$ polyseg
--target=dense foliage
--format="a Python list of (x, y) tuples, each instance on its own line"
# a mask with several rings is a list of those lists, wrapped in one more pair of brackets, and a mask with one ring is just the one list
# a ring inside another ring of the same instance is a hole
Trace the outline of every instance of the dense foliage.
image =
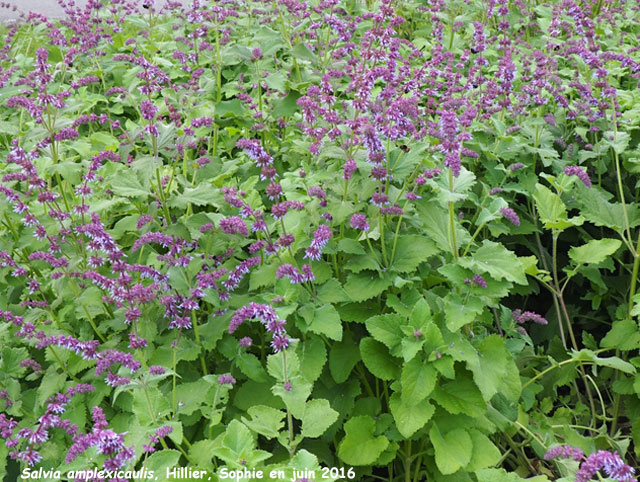
[(145, 480), (145, 469), (164, 481), (166, 467), (205, 468), (215, 481), (226, 470), (284, 470), (288, 480), (306, 480), (303, 472), (329, 467), (326, 480), (480, 482), (610, 479), (629, 482), (640, 457), (640, 295), (637, 281), (640, 262), (640, 89), (640, 4), (635, 0), (433, 0), (361, 0), (199, 1), (161, 11), (151, 1), (91, 0), (86, 8), (67, 7), (67, 19), (51, 22), (35, 13), (3, 28), (0, 56), (0, 432), (0, 474), (11, 480), (30, 470), (50, 471), (41, 480), (83, 480), (72, 472), (94, 468), (123, 472), (115, 480)]

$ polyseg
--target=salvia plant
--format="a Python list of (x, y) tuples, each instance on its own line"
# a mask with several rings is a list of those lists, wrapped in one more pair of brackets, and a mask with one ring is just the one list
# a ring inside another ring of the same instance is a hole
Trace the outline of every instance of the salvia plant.
[(272, 470), (290, 480), (325, 480), (471, 482), (634, 480), (640, 454), (640, 294), (637, 287), (640, 263), (640, 3), (636, 0), (233, 0), (177, 2), (90, 0), (82, 7), (59, 0), (67, 16), (53, 21), (33, 12), (1, 27), (0, 92), (0, 474), (7, 480), (148, 480), (192, 480), (189, 475), (165, 475), (176, 467), (204, 470), (210, 479), (270, 480)]

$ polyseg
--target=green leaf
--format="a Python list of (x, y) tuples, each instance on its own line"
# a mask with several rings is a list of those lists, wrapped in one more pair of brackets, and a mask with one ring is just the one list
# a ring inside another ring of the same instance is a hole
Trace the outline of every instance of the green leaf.
[(317, 296), (320, 301), (326, 303), (336, 303), (349, 301), (349, 297), (342, 286), (339, 281), (334, 278), (332, 278), (318, 288)]
[(368, 331), (375, 339), (385, 344), (390, 349), (394, 349), (401, 341), (404, 336), (400, 327), (406, 322), (405, 318), (396, 314), (386, 314), (382, 315), (378, 315), (370, 318), (366, 321), (366, 326)]
[(215, 105), (215, 114), (218, 116), (224, 116), (230, 114), (239, 117), (244, 117), (245, 109), (243, 103), (238, 99), (233, 99), (228, 101), (221, 101)]
[(273, 89), (281, 92), (285, 90), (286, 79), (285, 75), (281, 72), (270, 72), (268, 76), (266, 77), (264, 81), (270, 89)]
[(473, 445), (473, 449), (471, 459), (465, 469), (466, 471), (471, 472), (496, 465), (501, 460), (501, 452), (486, 435), (475, 429), (470, 429), (469, 432)]
[(296, 58), (302, 60), (308, 61), (312, 63), (316, 63), (317, 59), (316, 55), (303, 43), (297, 43), (291, 50), (291, 55)]
[(465, 325), (473, 322), (482, 311), (485, 306), (481, 299), (475, 296), (465, 296), (464, 299), (461, 295), (454, 293), (450, 293), (444, 298), (445, 304), (444, 309), (446, 325), (450, 331), (455, 332)]
[(329, 359), (329, 368), (332, 376), (336, 383), (341, 383), (347, 380), (351, 372), (360, 359), (360, 355), (359, 351), (354, 349), (354, 342), (350, 336), (339, 343), (334, 343), (330, 350)]
[(434, 367), (419, 358), (415, 358), (405, 365), (402, 370), (401, 380), (402, 394), (402, 400), (404, 404), (414, 405), (422, 401), (432, 392), (435, 387), (437, 376), (437, 372)]
[(482, 393), (484, 400), (489, 401), (498, 392), (502, 393), (508, 400), (517, 400), (520, 396), (521, 385), (519, 371), (511, 354), (507, 349), (502, 338), (494, 334), (485, 338), (478, 344), (477, 349), (480, 355), (473, 361), (467, 363), (473, 374), (473, 379)]
[(450, 382), (436, 386), (432, 396), (433, 399), (448, 412), (455, 415), (460, 414), (464, 414), (473, 417), (479, 417), (485, 413), (487, 406), (480, 391), (471, 379), (457, 372), (456, 379)]
[[(58, 373), (56, 365), (50, 365), (41, 381), (37, 391), (39, 400), (43, 405), (47, 398), (59, 392), (62, 392), (68, 376), (64, 373)], [(5, 351), (3, 350), (3, 356)]]
[(125, 196), (136, 197), (141, 196), (146, 197), (149, 195), (149, 191), (142, 186), (134, 174), (122, 172), (118, 172), (111, 177), (110, 182), (112, 191), (119, 196)]
[(392, 269), (401, 273), (412, 272), (417, 268), (419, 264), (425, 261), (430, 257), (439, 252), (435, 242), (425, 236), (411, 235), (406, 235), (397, 237), (397, 244), (393, 262)]
[(312, 332), (325, 335), (330, 339), (340, 341), (342, 338), (342, 324), (339, 313), (336, 310), (331, 304), (326, 304), (315, 310), (312, 322), (310, 324), (309, 328)]
[(475, 473), (478, 479), (478, 482), (522, 482), (526, 480), (528, 482), (548, 482), (548, 478), (543, 475), (525, 479), (513, 472), (506, 472), (505, 469), (487, 468), (475, 471)]
[(279, 267), (275, 264), (265, 264), (251, 271), (249, 283), (249, 289), (252, 291), (257, 290), (264, 287), (273, 286), (276, 280), (276, 272)]
[(294, 114), (298, 111), (297, 100), (302, 96), (299, 92), (291, 90), (286, 97), (274, 102), (274, 107), (272, 111), (273, 118), (288, 117)]
[(409, 438), (417, 431), (423, 427), (432, 417), (435, 409), (426, 399), (416, 404), (408, 404), (403, 401), (401, 396), (396, 391), (390, 398), (389, 405), (398, 430), (405, 438)]
[(385, 380), (392, 380), (397, 378), (399, 374), (399, 365), (395, 362), (393, 357), (389, 353), (387, 348), (381, 343), (369, 337), (364, 337), (360, 342), (359, 348), (363, 363), (370, 372), (378, 378)]
[(337, 247), (338, 251), (344, 252), (348, 254), (363, 255), (367, 254), (365, 249), (360, 242), (350, 238), (345, 238), (340, 240)]
[(327, 354), (325, 344), (317, 336), (306, 340), (298, 345), (298, 350), (300, 361), (300, 369), (301, 373), (306, 380), (310, 382), (313, 382), (318, 379), (327, 360)]
[(436, 423), (434, 423), (429, 433), (429, 437), (435, 451), (435, 458), (436, 464), (441, 473), (445, 475), (453, 474), (470, 462), (472, 454), (473, 446), (472, 440), (469, 434), (463, 428), (456, 428), (442, 435)]
[(277, 437), (278, 433), (284, 426), (283, 420), (286, 414), (282, 411), (274, 408), (262, 405), (258, 405), (249, 408), (247, 413), (251, 416), (251, 420), (248, 420), (244, 417), (242, 417), (242, 422), (253, 431), (270, 439)]
[(379, 275), (376, 273), (370, 274), (369, 273), (355, 273), (350, 275), (344, 287), (351, 300), (355, 302), (365, 301), (378, 295), (391, 285), (395, 276), (389, 272)]
[[(438, 201), (432, 200), (424, 200), (417, 203), (417, 209), (419, 214), (419, 218), (422, 224), (421, 228), (429, 239), (433, 240), (441, 250), (451, 251), (451, 244), (449, 240), (450, 232), (448, 210), (439, 205)], [(456, 239), (459, 245), (466, 237), (468, 240), (468, 233), (456, 223)]]
[(610, 330), (600, 343), (603, 348), (615, 348), (624, 351), (629, 351), (640, 347), (640, 331), (636, 322), (627, 318), (626, 320), (619, 320), (614, 322)]
[[(16, 348), (10, 347), (3, 347), (1, 353), (2, 357), (0, 361), (0, 372), (13, 377), (21, 377), (26, 372), (26, 368), (19, 366), (21, 362), (29, 358), (28, 351), (23, 347)], [(52, 371), (55, 372), (55, 369), (50, 368), (47, 370), (47, 374)]]
[[(290, 379), (298, 375), (300, 370), (300, 363), (298, 355), (290, 348), (267, 356), (267, 370), (269, 374), (278, 381), (283, 382), (287, 379)], [(284, 371), (285, 363), (287, 370), (286, 377)]]
[(606, 239), (590, 240), (587, 244), (577, 247), (572, 247), (569, 251), (570, 258), (577, 264), (598, 264), (602, 262), (617, 251), (622, 244), (620, 240), (615, 239), (605, 238)]
[[(589, 188), (580, 185), (577, 190), (579, 194), (577, 201), (581, 208), (580, 213), (586, 220), (597, 226), (601, 226), (608, 227), (620, 233), (622, 233), (626, 225), (624, 210), (622, 203), (610, 203), (605, 196), (596, 186)], [(634, 204), (630, 204), (626, 206), (630, 227), (634, 227), (640, 225), (640, 208)]]
[(291, 386), (290, 390), (285, 389), (283, 384), (276, 384), (271, 389), (274, 394), (282, 399), (287, 407), (294, 417), (301, 419), (304, 412), (305, 403), (311, 393), (312, 388), (312, 384), (300, 377), (290, 380)]
[[(133, 401), (132, 410), (141, 426), (150, 426), (154, 425), (154, 419), (149, 412), (152, 410), (155, 417), (162, 417), (170, 411), (169, 401), (157, 387), (147, 387), (146, 390), (140, 389), (133, 391)], [(199, 394), (202, 399), (204, 399), (206, 392)], [(182, 401), (177, 393), (177, 400)]]
[(197, 206), (214, 205), (214, 201), (216, 192), (216, 188), (210, 184), (201, 183), (197, 187), (193, 188), (185, 187), (183, 193), (171, 197), (168, 203), (170, 207), (174, 207), (186, 209), (189, 203)]
[(313, 438), (319, 437), (337, 420), (339, 413), (332, 409), (328, 401), (324, 399), (314, 399), (306, 403), (302, 419), (302, 436)]
[(526, 276), (524, 270), (524, 266), (515, 254), (507, 249), (501, 244), (488, 240), (484, 240), (481, 247), (470, 257), (458, 260), (461, 265), (474, 271), (486, 272), (495, 279), (500, 280), (505, 279), (522, 285), (527, 284)]
[(249, 378), (258, 382), (265, 382), (269, 380), (262, 364), (256, 355), (246, 352), (242, 352), (236, 355), (235, 360), (236, 363), (241, 372)]
[(421, 297), (418, 302), (414, 306), (409, 318), (409, 323), (412, 328), (417, 329), (423, 329), (427, 324), (431, 322), (431, 311), (429, 306), (427, 302)]
[(552, 229), (562, 230), (574, 225), (581, 225), (583, 221), (583, 217), (576, 217), (569, 220), (567, 216), (566, 206), (558, 194), (554, 193), (547, 187), (538, 183), (536, 186), (536, 191), (533, 196), (540, 219), (544, 224), (545, 228)]
[(206, 469), (211, 470), (213, 469), (212, 458), (213, 457), (212, 452), (216, 446), (216, 442), (212, 440), (201, 440), (192, 444), (189, 448), (189, 460), (193, 461), (197, 466)]
[(149, 456), (146, 461), (145, 466), (148, 470), (161, 475), (163, 478), (168, 467), (170, 469), (177, 466), (181, 455), (177, 450), (166, 449), (154, 453)]
[[(203, 379), (192, 382), (179, 384), (176, 389), (176, 400), (180, 402), (180, 413), (186, 415), (192, 414), (206, 404), (206, 394), (211, 385), (210, 383)], [(159, 391), (154, 395), (157, 399), (158, 407), (167, 408), (168, 404), (166, 398)], [(137, 390), (143, 392), (145, 390)], [(143, 396), (143, 400), (147, 400)], [(161, 401), (159, 397), (163, 397)], [(149, 410), (147, 407), (147, 414)]]
[(341, 460), (347, 464), (355, 466), (368, 465), (373, 464), (376, 460), (389, 445), (389, 441), (383, 435), (376, 437), (374, 435), (376, 425), (374, 419), (369, 416), (360, 416), (352, 418), (344, 424), (345, 436), (338, 446), (338, 455)]
[(632, 364), (614, 356), (610, 357), (601, 357), (596, 355), (592, 350), (587, 349), (583, 349), (576, 353), (574, 351), (574, 360), (590, 361), (597, 365), (612, 368), (630, 374), (636, 374), (636, 368)]

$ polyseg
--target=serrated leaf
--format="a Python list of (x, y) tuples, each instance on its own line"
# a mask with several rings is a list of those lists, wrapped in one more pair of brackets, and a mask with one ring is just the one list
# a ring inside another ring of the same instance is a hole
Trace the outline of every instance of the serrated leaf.
[(216, 446), (216, 442), (212, 440), (201, 440), (192, 444), (189, 448), (189, 459), (199, 467), (209, 470), (213, 470), (212, 456), (213, 458), (212, 451)]
[(484, 307), (484, 303), (477, 296), (467, 296), (463, 297), (455, 293), (451, 293), (446, 296), (444, 309), (446, 325), (450, 331), (455, 332), (465, 325), (473, 322), (482, 311)]
[(302, 60), (308, 61), (312, 63), (316, 63), (317, 59), (316, 55), (303, 43), (297, 43), (291, 50), (291, 55), (296, 58)]
[(339, 314), (335, 308), (330, 304), (325, 304), (315, 310), (312, 322), (310, 323), (309, 328), (312, 332), (325, 335), (330, 339), (340, 341), (342, 338), (342, 322)]
[(624, 351), (633, 350), (640, 347), (640, 331), (637, 322), (629, 319), (624, 320), (619, 320), (614, 322), (610, 330), (600, 343), (603, 348), (615, 348)]
[(243, 352), (236, 355), (235, 360), (236, 364), (242, 373), (251, 379), (257, 382), (265, 382), (269, 380), (265, 370), (257, 356), (247, 352)]
[(283, 384), (277, 384), (273, 386), (271, 390), (273, 394), (280, 397), (294, 417), (301, 419), (304, 412), (305, 403), (311, 393), (312, 388), (312, 384), (300, 377), (290, 380), (291, 388), (286, 390)]
[(283, 420), (286, 414), (282, 411), (274, 408), (262, 405), (259, 405), (248, 408), (248, 413), (252, 418), (249, 420), (242, 416), (242, 422), (253, 431), (270, 439), (277, 437), (279, 432), (284, 426), (284, 422)]
[[(607, 200), (602, 192), (596, 187), (589, 188), (579, 185), (577, 190), (579, 194), (577, 201), (581, 207), (580, 214), (588, 221), (597, 226), (603, 226), (608, 227), (620, 233), (624, 230), (626, 224), (623, 206), (621, 203), (612, 203)], [(634, 204), (628, 204), (626, 208), (629, 221), (630, 227), (637, 227), (640, 223), (640, 208)]]
[(314, 399), (306, 403), (302, 419), (302, 436), (313, 438), (319, 437), (337, 420), (339, 413), (332, 409), (328, 401), (324, 399)]
[(347, 464), (355, 466), (369, 465), (373, 464), (376, 460), (389, 445), (389, 441), (383, 435), (376, 437), (374, 435), (376, 425), (374, 419), (369, 416), (360, 416), (352, 418), (344, 424), (345, 436), (338, 446), (338, 455), (341, 460)]
[(336, 383), (341, 383), (347, 380), (351, 372), (360, 359), (360, 355), (359, 351), (354, 349), (354, 342), (350, 336), (339, 343), (334, 343), (331, 348), (329, 356), (329, 366), (331, 375)]
[(402, 370), (401, 380), (402, 394), (402, 400), (404, 404), (414, 405), (422, 401), (432, 392), (435, 387), (437, 376), (437, 372), (434, 367), (419, 358), (414, 358), (413, 360), (405, 364)]
[(406, 235), (397, 237), (397, 244), (393, 262), (392, 269), (401, 273), (411, 272), (415, 270), (419, 264), (425, 261), (430, 257), (439, 252), (435, 242), (425, 236), (411, 235)]
[(406, 322), (405, 318), (396, 314), (386, 314), (382, 315), (378, 315), (370, 318), (366, 321), (366, 326), (368, 331), (376, 340), (385, 344), (390, 349), (396, 348), (403, 336), (404, 336), (400, 327)]
[(177, 466), (181, 455), (179, 451), (170, 449), (165, 449), (152, 454), (146, 459), (145, 466), (148, 470), (153, 472), (162, 476), (166, 473), (166, 468), (170, 469)]
[(389, 405), (398, 430), (405, 438), (409, 438), (417, 431), (423, 427), (431, 418), (435, 410), (434, 406), (430, 404), (426, 399), (416, 404), (411, 404), (405, 403), (397, 392), (390, 397)]
[(456, 428), (444, 434), (441, 433), (436, 423), (434, 423), (429, 433), (429, 437), (435, 451), (435, 458), (436, 464), (441, 473), (445, 475), (453, 474), (470, 462), (472, 454), (473, 446), (472, 440), (469, 434), (463, 428)]
[[(548, 482), (549, 479), (543, 475), (525, 479), (513, 472), (508, 473), (504, 469), (486, 468), (475, 471), (475, 473), (478, 479), (478, 482), (522, 482), (526, 480), (526, 482)], [(561, 479), (558, 479), (559, 482)]]
[(471, 379), (458, 373), (455, 380), (442, 384), (437, 385), (433, 391), (432, 398), (442, 407), (450, 413), (455, 415), (463, 413), (472, 417), (478, 417), (485, 413), (487, 407), (480, 391)]
[(131, 175), (131, 173), (118, 172), (110, 179), (111, 189), (114, 193), (120, 196), (142, 197), (146, 197), (149, 195), (149, 191), (142, 186), (135, 175)]
[(569, 251), (570, 258), (577, 264), (599, 264), (615, 253), (619, 249), (622, 244), (620, 240), (614, 239), (607, 238), (603, 239), (591, 240), (584, 245), (577, 247), (572, 247)]
[(315, 337), (306, 340), (298, 345), (298, 349), (300, 361), (300, 372), (307, 381), (312, 382), (318, 379), (327, 360), (327, 353), (325, 345), (319, 338)]
[(475, 429), (470, 429), (469, 434), (472, 440), (473, 448), (470, 461), (466, 466), (464, 470), (471, 472), (496, 465), (501, 460), (501, 452), (486, 435)]
[(361, 272), (350, 275), (344, 288), (352, 301), (357, 302), (364, 301), (374, 297), (381, 293), (393, 283), (394, 276), (388, 272), (381, 275), (374, 273)]
[(521, 385), (519, 371), (511, 354), (507, 349), (502, 338), (497, 335), (490, 335), (481, 341), (476, 347), (480, 356), (467, 364), (473, 375), (474, 381), (482, 393), (484, 400), (489, 401), (497, 392), (501, 393), (509, 400), (517, 400), (520, 396)]
[(361, 357), (364, 364), (369, 371), (378, 378), (385, 380), (392, 380), (397, 378), (400, 372), (399, 364), (395, 362), (393, 358), (389, 353), (388, 349), (381, 343), (369, 337), (364, 337), (360, 342), (359, 348)]
[(190, 204), (198, 206), (213, 205), (215, 197), (216, 189), (213, 185), (203, 183), (194, 188), (185, 187), (184, 191), (180, 194), (171, 197), (168, 203), (170, 207), (175, 207), (185, 209)]
[(501, 244), (488, 240), (484, 240), (481, 247), (470, 257), (464, 258), (459, 260), (459, 264), (476, 272), (487, 273), (495, 279), (500, 280), (505, 279), (523, 285), (527, 283), (526, 277), (523, 264), (516, 255)]
[(327, 303), (336, 303), (349, 301), (349, 297), (339, 281), (334, 278), (332, 278), (318, 288), (317, 295), (318, 299), (322, 302)]

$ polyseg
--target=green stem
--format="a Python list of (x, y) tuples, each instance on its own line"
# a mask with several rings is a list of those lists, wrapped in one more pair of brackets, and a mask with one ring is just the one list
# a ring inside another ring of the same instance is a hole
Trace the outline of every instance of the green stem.
[(196, 313), (194, 309), (191, 312), (194, 331), (196, 342), (200, 350), (200, 358), (203, 375), (207, 375), (208, 373), (204, 356), (204, 349), (201, 343), (198, 326)]
[[(454, 205), (453, 201), (449, 201), (449, 213), (450, 235), (450, 240), (452, 249), (452, 253), (455, 259), (458, 259), (458, 254), (456, 237), (455, 228), (455, 220)], [(449, 168), (449, 190), (453, 193), (454, 186), (453, 173)]]

